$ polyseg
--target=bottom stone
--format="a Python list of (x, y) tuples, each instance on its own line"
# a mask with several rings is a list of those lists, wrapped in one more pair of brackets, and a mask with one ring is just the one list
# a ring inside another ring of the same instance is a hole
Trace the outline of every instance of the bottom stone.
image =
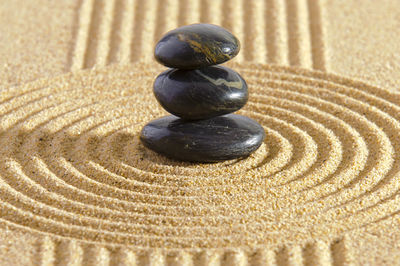
[(175, 116), (168, 116), (157, 119), (150, 122), (142, 129), (140, 139), (145, 146), (168, 157), (178, 160), (196, 162), (214, 162), (238, 158), (247, 156), (257, 149), (261, 144), (265, 137), (264, 129), (255, 121), (247, 117), (233, 114), (216, 117), (207, 120), (185, 121)]

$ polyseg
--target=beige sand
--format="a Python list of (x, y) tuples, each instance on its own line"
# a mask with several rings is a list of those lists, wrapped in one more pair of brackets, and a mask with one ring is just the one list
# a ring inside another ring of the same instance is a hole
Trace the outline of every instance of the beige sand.
[[(99, 1), (84, 0), (76, 2), (32, 3), (3, 2), (0, 6), (0, 25), (15, 21), (12, 27), (2, 30), (1, 39), (16, 39), (16, 45), (1, 41), (0, 56), (5, 63), (0, 70), (1, 83), (0, 106), (0, 228), (0, 264), (95, 265), (167, 264), (172, 265), (303, 265), (397, 264), (400, 258), (399, 204), (400, 168), (400, 96), (395, 87), (399, 70), (394, 43), (384, 40), (388, 36), (396, 40), (398, 5), (395, 1), (369, 2), (361, 7), (357, 1), (257, 1)], [(152, 58), (153, 43), (168, 29), (198, 21), (220, 24), (233, 31), (242, 41), (242, 52), (229, 66), (239, 71), (248, 82), (251, 94), (249, 102), (240, 113), (252, 117), (263, 125), (267, 134), (266, 142), (249, 158), (216, 164), (188, 164), (169, 160), (144, 148), (138, 140), (138, 132), (147, 121), (166, 114), (157, 104), (151, 92), (152, 81), (162, 69)], [(377, 8), (374, 23), (385, 26), (385, 33), (377, 27), (367, 28), (372, 22), (364, 16), (371, 8)], [(29, 24), (15, 15), (17, 11), (32, 20)], [(355, 17), (358, 23), (345, 24), (347, 17)], [(372, 41), (368, 36), (378, 36), (381, 42)], [(337, 24), (341, 18), (346, 26)]]

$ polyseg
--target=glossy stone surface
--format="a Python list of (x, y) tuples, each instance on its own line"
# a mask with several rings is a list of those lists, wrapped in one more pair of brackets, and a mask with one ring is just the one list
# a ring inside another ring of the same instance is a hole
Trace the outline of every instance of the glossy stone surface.
[(158, 62), (168, 67), (182, 69), (194, 69), (219, 64), (229, 60), (238, 54), (240, 48), (240, 44), (237, 38), (228, 31), (221, 27), (210, 24), (192, 24), (175, 29), (165, 34), (156, 45), (155, 52), (155, 57)]
[(263, 129), (256, 121), (241, 115), (230, 114), (205, 120), (193, 121), (185, 121), (174, 116), (168, 116), (154, 120), (147, 124), (142, 130), (140, 138), (143, 144), (149, 148), (168, 157), (179, 160), (195, 162), (214, 162), (243, 157), (247, 156), (257, 149), (261, 144), (265, 137), (265, 133)]
[(156, 98), (163, 108), (172, 114), (187, 120), (205, 119), (233, 112), (243, 107), (246, 103), (248, 99), (248, 92), (247, 85), (243, 78), (236, 72), (228, 68), (220, 66), (213, 66), (195, 70), (180, 70), (174, 69), (163, 72), (155, 79), (153, 92)]

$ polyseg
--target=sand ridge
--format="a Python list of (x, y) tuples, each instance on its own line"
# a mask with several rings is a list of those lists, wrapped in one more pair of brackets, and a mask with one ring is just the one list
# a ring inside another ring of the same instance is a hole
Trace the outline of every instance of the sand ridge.
[[(393, 13), (384, 20), (379, 18), (391, 2), (382, 0), (379, 13), (371, 13), (375, 25), (363, 33), (360, 25), (369, 25), (362, 13), (375, 5), (370, 3), (359, 6), (355, 1), (287, 0), (246, 1), (242, 0), (189, 1), (165, 0), (163, 6), (156, 0), (84, 0), (71, 3), (57, 2), (58, 18), (49, 20), (52, 27), (38, 26), (36, 38), (31, 27), (16, 26), (1, 36), (19, 36), (11, 50), (4, 42), (0, 54), (7, 64), (0, 67), (1, 84), (21, 84), (12, 88), (0, 89), (0, 159), (1, 203), (1, 263), (26, 254), (19, 262), (27, 264), (26, 255), (43, 265), (81, 264), (86, 265), (192, 265), (343, 265), (396, 262), (399, 234), (395, 228), (398, 223), (399, 133), (399, 94), (355, 80), (304, 68), (364, 77), (394, 91), (396, 63), (395, 51), (381, 33), (381, 27), (396, 33)], [(249, 158), (210, 165), (194, 165), (168, 160), (142, 147), (136, 134), (148, 120), (167, 114), (156, 104), (150, 92), (153, 79), (161, 70), (151, 57), (154, 44), (164, 32), (177, 26), (200, 21), (218, 24), (231, 30), (242, 41), (242, 51), (230, 66), (239, 71), (249, 83), (252, 97), (242, 114), (250, 116), (263, 124), (268, 136), (261, 148)], [(74, 73), (24, 84), (20, 82), (61, 72), (74, 70)], [(337, 26), (350, 9), (358, 23)], [(33, 43), (48, 35), (49, 51)], [(365, 34), (370, 32), (378, 40), (354, 47), (355, 43), (365, 42)], [(370, 54), (367, 58), (360, 47), (366, 47)], [(2, 13), (5, 20), (10, 20), (6, 11)], [(22, 242), (16, 249), (9, 244)], [(38, 68), (30, 67), (36, 59)], [(288, 68), (275, 65), (292, 65)]]
[(270, 0), (264, 1), (223, 0), (207, 1), (184, 1), (169, 0), (159, 6), (155, 0), (100, 1), (96, 0), (83, 0), (76, 6), (77, 18), (74, 27), (73, 48), (69, 60), (71, 70), (101, 66), (117, 62), (124, 63), (142, 60), (153, 60), (153, 49), (160, 37), (166, 32), (179, 26), (200, 22), (216, 24), (228, 29), (241, 41), (241, 52), (234, 58), (236, 62), (250, 62), (263, 63), (268, 62), (276, 64), (297, 66), (325, 70), (329, 64), (329, 53), (325, 43), (324, 12), (322, 7), (326, 1), (289, 0), (283, 1)]
[[(314, 71), (254, 64), (233, 64), (247, 80), (252, 91), (249, 102), (240, 113), (252, 117), (263, 125), (267, 134), (266, 141), (256, 153), (248, 158), (216, 164), (190, 164), (169, 160), (144, 148), (138, 139), (138, 133), (146, 121), (166, 114), (148, 92), (154, 76), (161, 70), (152, 64), (142, 62), (131, 65), (117, 65), (69, 74), (57, 78), (41, 80), (21, 86), (19, 90), (4, 91), (1, 100), (1, 155), (5, 160), (1, 163), (3, 219), (29, 230), (41, 231), (49, 234), (107, 244), (129, 244), (138, 247), (171, 248), (212, 248), (268, 245), (273, 246), (282, 241), (302, 243), (315, 239), (330, 240), (346, 232), (355, 230), (389, 217), (398, 210), (397, 198), (399, 171), (399, 94), (336, 76)], [(139, 86), (131, 86), (131, 79), (140, 81)]]

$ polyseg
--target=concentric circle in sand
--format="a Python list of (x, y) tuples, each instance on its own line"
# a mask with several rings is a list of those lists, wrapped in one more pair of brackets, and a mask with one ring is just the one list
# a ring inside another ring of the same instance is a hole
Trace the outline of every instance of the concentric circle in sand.
[(26, 230), (89, 241), (113, 244), (132, 244), (139, 247), (179, 248), (184, 247), (227, 247), (296, 241), (300, 240), (330, 238), (387, 218), (399, 211), (400, 163), (400, 95), (341, 77), (307, 70), (246, 64), (232, 65), (248, 82), (251, 96), (247, 105), (239, 113), (249, 116), (262, 124), (266, 132), (266, 140), (256, 152), (248, 158), (215, 164), (190, 164), (170, 160), (144, 148), (137, 136), (146, 122), (166, 114), (157, 103), (152, 94), (152, 81), (162, 69), (144, 62), (131, 65), (115, 66), (78, 72), (50, 79), (41, 80), (4, 91), (0, 96), (0, 192), (2, 219), (13, 225)]

